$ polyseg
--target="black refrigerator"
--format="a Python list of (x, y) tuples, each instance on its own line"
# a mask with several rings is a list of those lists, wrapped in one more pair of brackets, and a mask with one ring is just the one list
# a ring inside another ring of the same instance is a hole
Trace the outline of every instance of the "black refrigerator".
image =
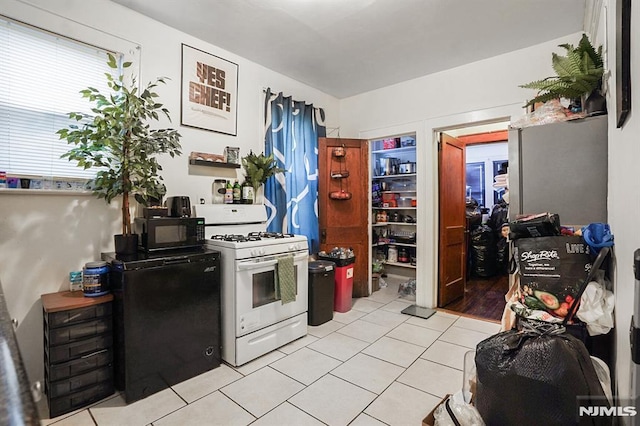
[(220, 252), (203, 250), (198, 252), (154, 254), (139, 253), (132, 256), (123, 257), (107, 252), (101, 256), (111, 264), (111, 285), (114, 296), (114, 363), (116, 388), (123, 391), (127, 403), (133, 402), (219, 366), (221, 361)]

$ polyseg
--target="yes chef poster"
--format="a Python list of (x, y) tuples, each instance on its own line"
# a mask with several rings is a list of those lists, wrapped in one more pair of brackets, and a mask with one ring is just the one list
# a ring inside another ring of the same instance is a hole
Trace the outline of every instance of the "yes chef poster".
[(238, 65), (224, 59), (186, 45), (182, 43), (182, 71), (181, 94), (181, 124), (187, 126), (218, 132), (235, 136), (237, 132), (236, 124), (237, 118), (237, 89)]

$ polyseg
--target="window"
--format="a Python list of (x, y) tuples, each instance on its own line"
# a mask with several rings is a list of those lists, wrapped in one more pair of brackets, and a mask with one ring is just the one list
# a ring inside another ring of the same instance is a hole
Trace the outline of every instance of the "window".
[(466, 170), (467, 202), (470, 202), (471, 197), (476, 200), (479, 206), (485, 206), (485, 163), (483, 162), (466, 163)]
[(91, 104), (80, 95), (79, 91), (89, 86), (94, 87), (104, 93), (109, 93), (103, 73), (112, 71), (107, 65), (107, 51), (0, 17), (0, 99), (0, 169), (12, 175), (56, 177), (89, 178), (95, 176), (95, 169), (84, 170), (76, 166), (75, 162), (60, 158), (70, 147), (64, 140), (60, 140), (56, 132), (70, 123), (67, 114), (72, 111), (76, 112), (91, 113)]
[[(493, 173), (494, 179), (496, 175), (503, 174), (507, 174), (508, 165), (508, 161), (502, 160), (497, 161), (493, 160)], [(494, 204), (498, 204), (504, 195), (506, 191), (506, 187), (494, 186)]]

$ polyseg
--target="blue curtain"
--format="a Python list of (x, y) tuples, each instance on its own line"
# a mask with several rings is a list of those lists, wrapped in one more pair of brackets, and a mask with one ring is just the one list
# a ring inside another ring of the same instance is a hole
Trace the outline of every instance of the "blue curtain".
[(265, 155), (273, 154), (278, 166), (286, 171), (270, 178), (265, 183), (265, 204), (268, 212), (267, 231), (305, 235), (308, 239), (311, 253), (316, 253), (319, 248), (318, 207), (317, 201), (318, 183), (318, 137), (326, 136), (326, 128), (324, 124), (324, 111), (302, 101), (295, 101), (281, 93), (274, 94), (267, 88), (265, 99)]

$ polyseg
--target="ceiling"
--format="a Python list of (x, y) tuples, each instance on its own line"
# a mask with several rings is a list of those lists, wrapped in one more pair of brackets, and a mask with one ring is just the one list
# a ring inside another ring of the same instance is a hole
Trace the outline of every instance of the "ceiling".
[(186, 33), (278, 72), (338, 98), (343, 98), (544, 42), (583, 30), (586, 0), (188, 0), (112, 0), (118, 3)]

